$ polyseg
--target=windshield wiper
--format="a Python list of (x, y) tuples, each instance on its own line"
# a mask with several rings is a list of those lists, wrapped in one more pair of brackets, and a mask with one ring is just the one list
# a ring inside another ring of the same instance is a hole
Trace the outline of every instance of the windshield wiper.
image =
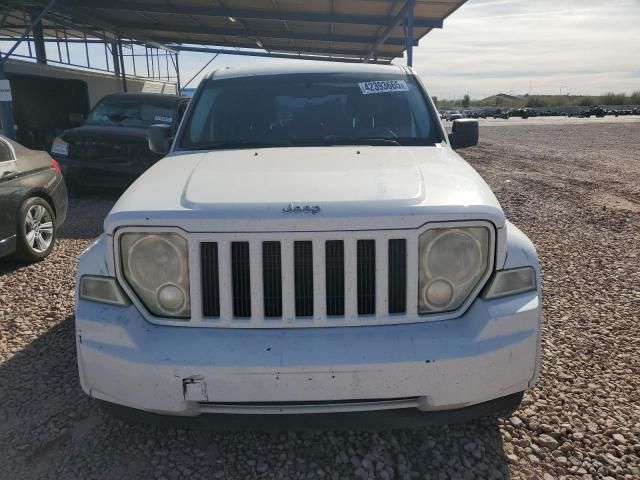
[(290, 142), (286, 142), (284, 141), (275, 143), (238, 141), (224, 141), (222, 142), (215, 142), (207, 144), (200, 144), (189, 147), (189, 149), (198, 150), (214, 150), (237, 149), (266, 148), (270, 148), (290, 146)]
[(322, 143), (330, 145), (382, 145), (401, 146), (400, 142), (394, 139), (381, 137), (344, 137), (333, 135), (328, 135), (322, 139)]

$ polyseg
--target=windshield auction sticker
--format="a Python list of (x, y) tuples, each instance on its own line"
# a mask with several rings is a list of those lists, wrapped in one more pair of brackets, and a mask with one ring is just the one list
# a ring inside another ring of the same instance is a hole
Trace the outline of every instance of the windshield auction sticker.
[(154, 120), (155, 121), (165, 122), (166, 123), (171, 124), (173, 120), (173, 118), (168, 116), (159, 115), (155, 115)]
[(358, 84), (361, 90), (362, 94), (366, 95), (369, 94), (386, 93), (402, 91), (408, 91), (409, 89), (406, 81), (402, 80), (390, 80), (386, 81), (381, 81), (363, 82)]

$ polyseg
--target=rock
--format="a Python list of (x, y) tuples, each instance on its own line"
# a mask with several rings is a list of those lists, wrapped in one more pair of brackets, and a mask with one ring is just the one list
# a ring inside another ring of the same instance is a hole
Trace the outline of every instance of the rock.
[(541, 434), (537, 439), (537, 444), (543, 447), (548, 448), (552, 450), (556, 449), (558, 446), (558, 441), (554, 438), (546, 434)]
[(627, 442), (624, 436), (618, 433), (614, 433), (612, 436), (613, 439), (616, 444), (621, 445), (625, 445)]

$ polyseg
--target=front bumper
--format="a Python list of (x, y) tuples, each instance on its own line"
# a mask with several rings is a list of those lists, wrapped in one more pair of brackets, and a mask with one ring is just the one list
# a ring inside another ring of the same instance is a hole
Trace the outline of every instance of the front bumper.
[(120, 307), (79, 300), (76, 311), (77, 348), (81, 384), (85, 392), (98, 399), (155, 413), (190, 416), (206, 413), (327, 413), (408, 408), (429, 411), (457, 409), (485, 402), (523, 391), (535, 383), (539, 366), (540, 301), (536, 291), (489, 301), (478, 298), (464, 315), (454, 320), (383, 326), (279, 329), (238, 329), (161, 326), (148, 323), (134, 306)]
[(115, 187), (119, 188), (128, 186), (143, 173), (147, 169), (149, 165), (138, 165), (132, 162), (124, 161), (111, 164), (105, 161), (90, 161), (83, 159), (78, 159), (56, 155), (52, 156), (60, 165), (64, 176), (72, 186), (80, 186)]

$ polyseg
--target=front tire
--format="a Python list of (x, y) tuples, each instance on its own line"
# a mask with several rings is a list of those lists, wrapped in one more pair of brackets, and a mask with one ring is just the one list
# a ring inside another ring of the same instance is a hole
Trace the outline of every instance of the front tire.
[(33, 197), (26, 200), (20, 208), (17, 229), (17, 236), (16, 257), (20, 260), (27, 262), (37, 262), (47, 257), (53, 249), (57, 234), (55, 222), (55, 216), (51, 207), (48, 202), (39, 197)]

